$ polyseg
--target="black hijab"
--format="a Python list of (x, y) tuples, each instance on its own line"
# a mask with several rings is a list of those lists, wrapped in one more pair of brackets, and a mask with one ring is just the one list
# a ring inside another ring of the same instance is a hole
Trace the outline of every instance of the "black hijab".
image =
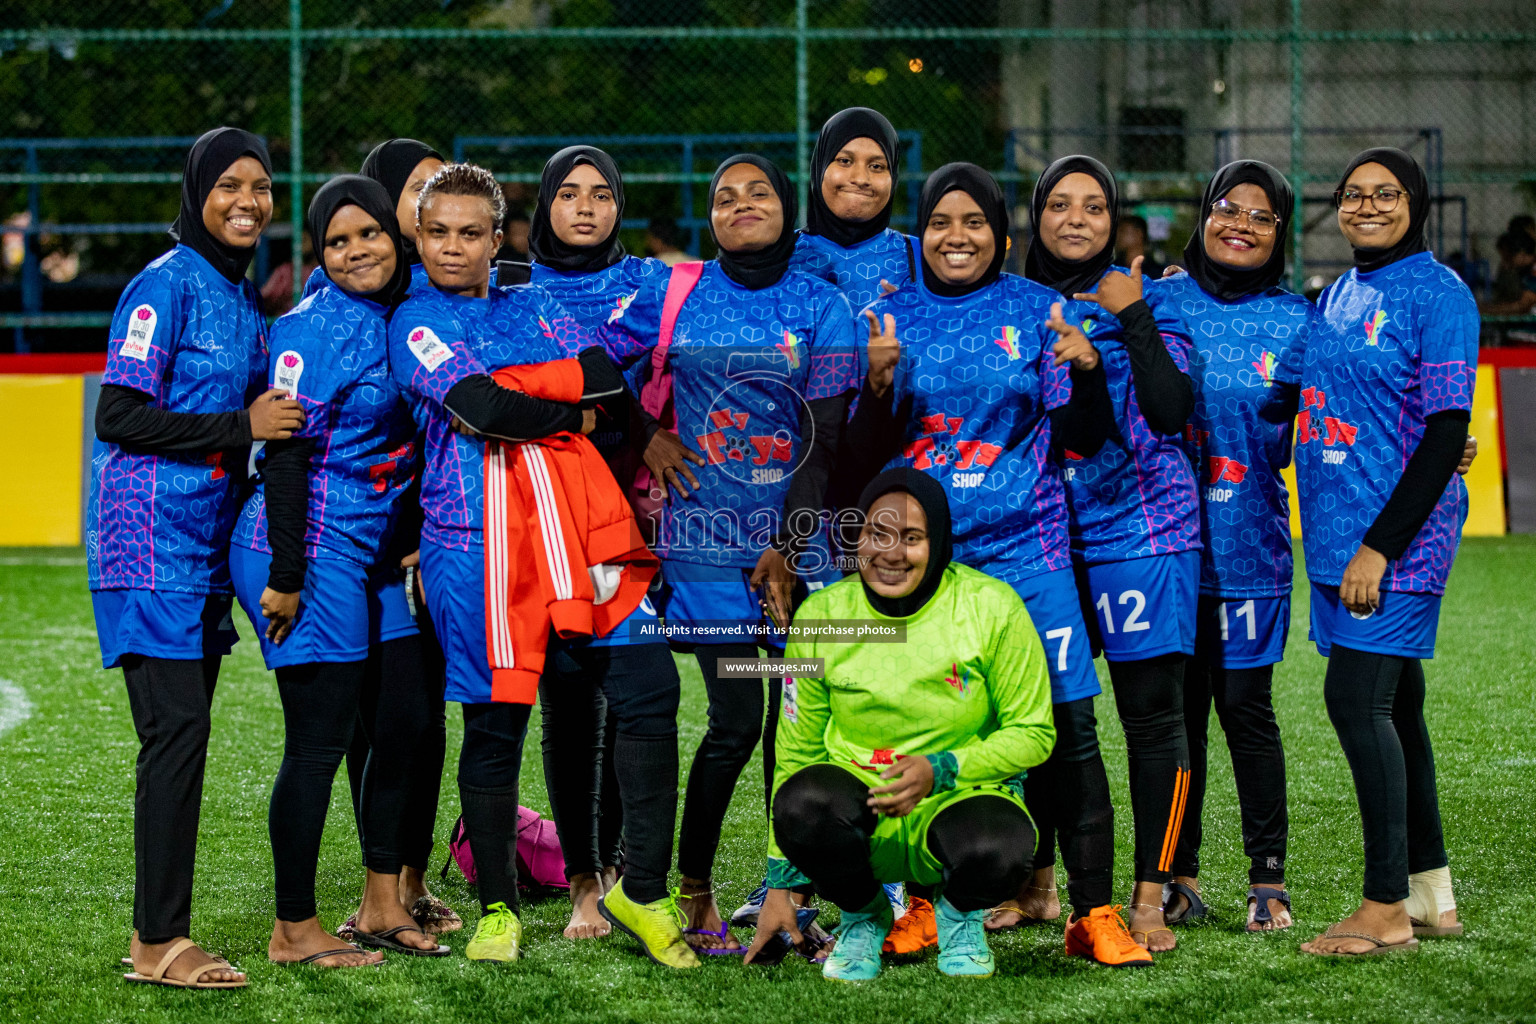
[(941, 296), (956, 297), (972, 293), (990, 284), (1000, 276), (1007, 251), (1008, 239), (1008, 218), (1006, 201), (996, 180), (986, 171), (973, 163), (955, 162), (940, 167), (928, 177), (921, 192), (917, 221), (919, 237), (924, 233), (935, 208), (945, 195), (954, 191), (963, 191), (976, 201), (991, 228), (995, 245), (993, 257), (981, 277), (970, 284), (954, 285), (942, 281), (926, 265), (926, 253), (922, 259), (924, 284), (931, 291)]
[(1394, 175), (1408, 193), (1410, 221), (1403, 237), (1394, 245), (1384, 248), (1353, 248), (1353, 259), (1358, 272), (1369, 273), (1426, 250), (1425, 229), (1430, 206), (1429, 186), (1424, 171), (1415, 158), (1400, 149), (1389, 147), (1379, 147), (1363, 151), (1352, 160), (1341, 177), (1338, 188), (1342, 189), (1354, 172), (1365, 163), (1381, 164)]
[(396, 204), (392, 202), (384, 186), (371, 178), (360, 175), (340, 175), (330, 180), (317, 191), (307, 211), (307, 225), (322, 271), (330, 278), (324, 258), (326, 233), (335, 214), (344, 206), (355, 205), (376, 219), (394, 244), (397, 265), (390, 279), (378, 291), (356, 296), (390, 308), (402, 301), (410, 279), (410, 265), (406, 257), (395, 214)]
[[(397, 138), (378, 144), (365, 159), (358, 173), (381, 184), (396, 207), (414, 169), (422, 160), (432, 158), (443, 160), (442, 154), (423, 143), (414, 139)], [(407, 255), (407, 262), (413, 264), (420, 261), (414, 242), (414, 237), (401, 236), (401, 241)]]
[[(1084, 155), (1062, 157), (1049, 165), (1037, 181), (1031, 200), (1031, 240), (1026, 253), (1024, 276), (1059, 292), (1068, 299), (1077, 293), (1093, 291), (1106, 270), (1112, 265), (1119, 219), (1118, 188), (1112, 172), (1100, 161)], [(1080, 172), (1092, 176), (1103, 190), (1111, 218), (1109, 232), (1104, 247), (1094, 256), (1075, 262), (1061, 259), (1051, 253), (1039, 237), (1041, 219), (1046, 201), (1056, 186), (1065, 176)]]
[[(537, 202), (530, 225), (529, 250), (534, 262), (564, 273), (575, 274), (601, 271), (623, 259), (627, 253), (619, 238), (624, 207), (623, 183), (617, 165), (609, 155), (597, 147), (578, 145), (564, 148), (550, 157), (543, 168)], [(590, 165), (598, 171), (612, 192), (617, 211), (614, 227), (608, 236), (591, 245), (577, 246), (562, 241), (554, 231), (549, 212), (559, 187), (575, 167), (582, 164)]]
[(271, 163), (266, 146), (260, 138), (241, 129), (222, 127), (207, 132), (195, 142), (188, 155), (183, 175), (179, 216), (167, 231), (172, 239), (193, 249), (231, 283), (238, 283), (244, 276), (255, 254), (255, 244), (247, 248), (231, 247), (213, 237), (206, 228), (203, 217), (204, 206), (214, 186), (233, 163), (245, 156), (257, 158), (270, 177)]
[(912, 495), (923, 510), (927, 521), (926, 531), (929, 539), (929, 557), (922, 580), (914, 591), (905, 597), (893, 599), (882, 596), (875, 592), (860, 578), (867, 601), (882, 615), (905, 618), (915, 614), (925, 606), (937, 590), (953, 555), (950, 512), (944, 487), (928, 474), (911, 468), (901, 467), (883, 471), (865, 487), (859, 498), (858, 508), (866, 520), (872, 506), (883, 495), (898, 491)]
[[(806, 230), (808, 234), (822, 236), (844, 248), (852, 247), (884, 231), (889, 225), (897, 180), (896, 164), (898, 141), (896, 131), (885, 116), (869, 108), (852, 107), (835, 114), (822, 128), (811, 159), (811, 182)], [(869, 221), (856, 222), (839, 219), (828, 207), (822, 194), (821, 183), (827, 169), (840, 151), (851, 141), (858, 138), (870, 138), (881, 148), (891, 173), (892, 191), (884, 207)]]
[[(1207, 185), (1202, 196), (1201, 216), (1184, 250), (1185, 268), (1205, 292), (1225, 303), (1232, 303), (1275, 287), (1284, 275), (1285, 253), (1285, 232), (1289, 229), (1294, 212), (1294, 196), (1290, 184), (1278, 170), (1266, 163), (1254, 160), (1238, 160), (1221, 167)], [(1263, 189), (1279, 222), (1276, 228), (1274, 247), (1268, 259), (1259, 267), (1247, 269), (1228, 266), (1212, 258), (1206, 248), (1205, 231), (1213, 204), (1225, 197), (1232, 189), (1241, 184), (1251, 184)]]
[(749, 164), (764, 172), (766, 179), (779, 198), (783, 208), (783, 225), (779, 237), (767, 246), (756, 251), (730, 252), (720, 247), (717, 258), (724, 273), (735, 282), (751, 290), (758, 290), (776, 284), (787, 270), (794, 251), (796, 239), (795, 226), (798, 213), (796, 194), (784, 173), (771, 160), (752, 154), (738, 154), (728, 158), (719, 165), (709, 185), (708, 200), (712, 207), (716, 190), (723, 175), (730, 168), (739, 164)]

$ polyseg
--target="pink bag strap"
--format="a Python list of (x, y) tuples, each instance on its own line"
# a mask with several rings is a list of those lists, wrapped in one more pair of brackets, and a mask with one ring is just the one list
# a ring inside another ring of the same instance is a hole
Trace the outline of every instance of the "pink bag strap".
[(704, 272), (704, 263), (699, 261), (685, 261), (672, 266), (660, 319), (658, 342), (652, 353), (650, 376), (642, 389), (641, 399), (643, 408), (654, 417), (661, 419), (671, 393), (671, 380), (666, 368), (666, 361), (678, 317), (684, 304)]

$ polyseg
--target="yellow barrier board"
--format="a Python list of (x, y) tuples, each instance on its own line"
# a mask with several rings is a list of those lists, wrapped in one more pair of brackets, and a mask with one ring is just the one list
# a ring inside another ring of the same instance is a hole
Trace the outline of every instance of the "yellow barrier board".
[(0, 546), (71, 546), (81, 544), (83, 378), (78, 375), (0, 375), (0, 406), (8, 423), (21, 427), (0, 438), (0, 479), (6, 482), (7, 498), (0, 502)]

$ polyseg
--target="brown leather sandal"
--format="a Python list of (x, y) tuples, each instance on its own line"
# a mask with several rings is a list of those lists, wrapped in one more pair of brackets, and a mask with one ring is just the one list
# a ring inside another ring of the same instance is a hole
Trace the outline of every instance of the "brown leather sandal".
[(187, 979), (181, 980), (164, 977), (166, 972), (174, 961), (183, 953), (198, 945), (188, 937), (177, 941), (164, 955), (152, 973), (146, 976), (135, 972), (123, 974), (126, 982), (192, 989), (234, 989), (248, 987), (248, 978), (237, 981), (201, 981), (202, 976), (210, 971), (231, 970), (231, 966), (220, 957), (197, 969)]

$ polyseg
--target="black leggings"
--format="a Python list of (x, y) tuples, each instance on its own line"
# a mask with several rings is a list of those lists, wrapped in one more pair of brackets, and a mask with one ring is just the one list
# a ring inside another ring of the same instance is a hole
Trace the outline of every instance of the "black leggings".
[(1271, 697), (1273, 666), (1229, 670), (1194, 657), (1186, 663), (1184, 682), (1184, 714), (1189, 747), (1190, 773), (1189, 793), (1172, 867), (1173, 875), (1197, 877), (1202, 831), (1202, 810), (1207, 778), (1208, 716), (1213, 702), (1230, 751), (1241, 815), (1243, 846), (1250, 861), (1249, 880), (1251, 885), (1283, 884), (1288, 827), (1284, 752)]
[(777, 717), (782, 696), (782, 678), (769, 678), (766, 717), (763, 685), (756, 679), (721, 679), (717, 671), (718, 658), (759, 658), (758, 649), (750, 644), (699, 645), (694, 652), (705, 681), (708, 698), (708, 726), (691, 765), (686, 787), (679, 840), (678, 868), (683, 877), (710, 879), (724, 821), (737, 782), (761, 736), (763, 744), (765, 814), (771, 809)]
[(1126, 736), (1130, 787), (1135, 831), (1135, 877), (1137, 881), (1162, 884), (1170, 881), (1173, 857), (1189, 786), (1189, 754), (1184, 722), (1182, 689), (1185, 655), (1169, 654), (1147, 659), (1109, 664), (1117, 710)]
[[(404, 690), (408, 678), (398, 675), (383, 676), (381, 667), (389, 662), (383, 652), (389, 650), (389, 644), (375, 646), (366, 662), (363, 703), (346, 758), (347, 775), (360, 843), (366, 852), (368, 840), (362, 807), (364, 778), (372, 749), (368, 723), (377, 713), (369, 704), (372, 694), (385, 704), (404, 699), (413, 714), (425, 717), (416, 746), (415, 769), (410, 778), (398, 834), (399, 855), (403, 866), (425, 872), (430, 864), (446, 746), (445, 705), (443, 699), (445, 684), (445, 657), (426, 608), (418, 605), (416, 621), (419, 628), (420, 684)], [(387, 739), (382, 744), (385, 751), (398, 749)]]
[(413, 635), (378, 645), (383, 670), (370, 679), (366, 662), (320, 663), (276, 669), (285, 722), (285, 751), (274, 786), (269, 809), (269, 831), (273, 848), (277, 918), (291, 923), (316, 916), (315, 875), (333, 780), (350, 743), (359, 716), (375, 747), (389, 756), (369, 758), (362, 786), (361, 808), (364, 863), (370, 871), (396, 875), (401, 869), (400, 841), (403, 813), (415, 768), (416, 749), (428, 720), (418, 640)]
[[(544, 711), (543, 757), (554, 818), (565, 857), (567, 877), (617, 865), (619, 841), (605, 849), (603, 810), (605, 776), (616, 779), (607, 788), (621, 805), (622, 845), (625, 852), (624, 890), (636, 902), (649, 903), (666, 897), (676, 816), (678, 763), (676, 720), (679, 702), (679, 678), (669, 648), (660, 642), (611, 646), (582, 646), (551, 651), (540, 683), (541, 705)], [(604, 760), (604, 726), (607, 718), (613, 719), (611, 756)]]
[(141, 746), (137, 757), (134, 808), (135, 874), (133, 924), (142, 943), (155, 944), (190, 935), (193, 878), (205, 765), (211, 722), (211, 705), (221, 662), (219, 654), (199, 660), (172, 660), (125, 655), (121, 661), (134, 724)]
[(1111, 902), (1114, 843), (1113, 814), (1107, 775), (1098, 742), (1092, 696), (1052, 706), (1057, 738), (1048, 761), (1028, 771), (1025, 783), (1025, 798), (1039, 832), (1033, 860), (1036, 871), (1054, 864), (1058, 839), (1067, 873), (1068, 894), (1074, 913), (1080, 917)]
[[(869, 845), (879, 819), (867, 803), (869, 786), (838, 765), (818, 764), (801, 769), (784, 782), (776, 795), (772, 825), (779, 847), (792, 864), (812, 880), (818, 894), (844, 911), (861, 911), (881, 895), (881, 883), (872, 870)], [(1036, 835), (1027, 815), (1014, 803), (999, 796), (981, 795), (959, 800), (939, 811), (927, 828), (927, 850), (943, 865), (943, 896), (960, 912), (984, 910), (1016, 894), (1029, 875)]]
[(1328, 711), (1353, 775), (1363, 826), (1365, 864), (1363, 894), (1366, 899), (1390, 903), (1407, 899), (1409, 874), (1445, 867), (1448, 863), (1438, 805), (1433, 754), (1423, 712), (1426, 683), (1419, 660), (1364, 652), (1333, 644), (1323, 688)]
[(531, 705), (505, 703), (461, 704), (465, 733), (458, 766), (458, 781), (463, 816), (477, 872), (477, 887), (483, 912), (498, 901), (517, 914), (520, 907), (517, 886), (516, 847), (518, 815), (518, 779)]

